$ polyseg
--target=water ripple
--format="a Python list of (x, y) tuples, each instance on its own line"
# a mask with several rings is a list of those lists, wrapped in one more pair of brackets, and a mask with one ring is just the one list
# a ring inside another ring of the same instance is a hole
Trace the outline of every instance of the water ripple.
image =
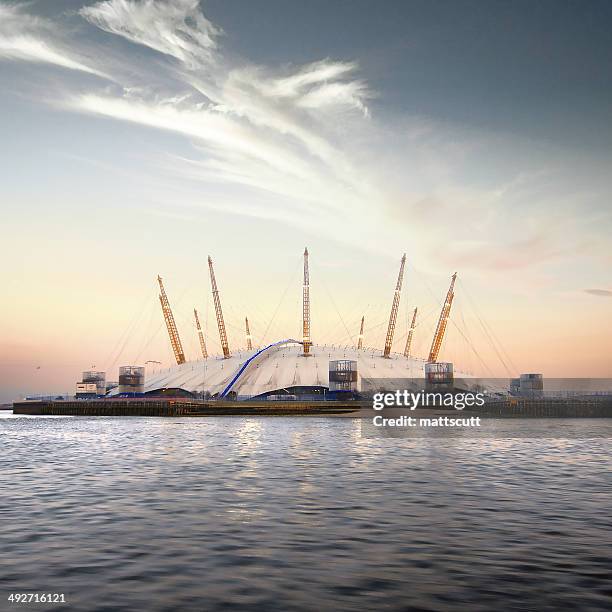
[[(9, 592), (64, 592), (72, 610), (309, 610), (508, 610), (609, 609), (612, 569), (610, 509), (612, 488), (608, 439), (420, 440), (359, 438), (359, 424), (351, 419), (236, 418), (186, 419), (9, 419), (0, 419), (0, 568), (1, 610)], [(39, 604), (33, 610), (67, 609)], [(611, 422), (600, 420), (596, 426), (612, 428)]]

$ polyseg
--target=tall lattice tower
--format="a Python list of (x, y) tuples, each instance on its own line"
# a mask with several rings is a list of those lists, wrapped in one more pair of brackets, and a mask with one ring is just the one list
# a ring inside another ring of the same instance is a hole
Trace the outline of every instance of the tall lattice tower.
[(217, 286), (211, 257), (209, 255), (208, 261), (212, 291), (220, 339), (222, 349), (224, 358), (230, 358), (230, 353), (227, 335), (223, 317), (219, 293)]
[(364, 322), (365, 316), (362, 316), (359, 335), (358, 338), (358, 343), (357, 348), (358, 350), (363, 348), (364, 327)]
[(432, 343), (428, 359), (428, 363), (433, 363), (437, 362), (439, 354), (446, 330), (447, 322), (449, 317), (454, 296), (454, 287), (457, 273), (453, 273), (452, 278), (440, 316)]
[(252, 350), (252, 339), (250, 331), (248, 317), (245, 317), (246, 336), (247, 350)]
[(404, 356), (408, 358), (410, 355), (412, 341), (414, 329), (415, 329), (417, 313), (417, 309), (415, 306), (413, 313), (411, 324), (409, 329), (405, 347), (404, 352)]
[(303, 355), (310, 355), (310, 348), (312, 344), (311, 339), (310, 314), (309, 274), (308, 248), (305, 248), (304, 255), (304, 267), (303, 290)]
[(405, 253), (402, 258), (394, 295), (389, 321), (385, 344), (383, 356), (389, 358), (391, 350), (395, 328), (400, 299), (406, 257)]
[(194, 315), (200, 346), (203, 359), (208, 359), (208, 355), (205, 341), (202, 329), (201, 327), (197, 310), (194, 308)]
[(157, 279), (160, 287), (160, 293), (159, 298), (164, 318), (175, 358), (178, 365), (184, 364), (186, 360), (173, 314), (164, 288), (161, 276), (158, 275)]

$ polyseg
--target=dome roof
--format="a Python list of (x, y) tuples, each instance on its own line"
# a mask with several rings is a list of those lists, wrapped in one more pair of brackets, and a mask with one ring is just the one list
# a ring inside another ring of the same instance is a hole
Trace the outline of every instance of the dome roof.
[[(293, 340), (284, 340), (263, 348), (249, 351), (237, 351), (225, 360), (222, 356), (215, 356), (175, 366), (147, 377), (145, 384), (145, 392), (166, 388), (178, 388), (193, 392), (208, 393), (222, 397), (232, 392), (241, 397), (251, 397), (290, 387), (329, 387), (329, 362), (337, 360), (352, 360), (357, 362), (359, 378), (384, 378), (389, 388), (393, 387), (393, 381), (409, 378), (424, 379), (424, 360), (393, 353), (387, 359), (379, 349), (326, 345), (311, 345), (309, 356), (305, 356), (300, 342)], [(457, 371), (455, 376), (468, 377)]]

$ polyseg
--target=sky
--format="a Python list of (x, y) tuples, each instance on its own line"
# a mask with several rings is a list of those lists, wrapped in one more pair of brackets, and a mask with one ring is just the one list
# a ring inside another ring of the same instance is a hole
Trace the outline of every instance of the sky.
[(400, 257), (406, 252), (407, 265), (394, 350), (402, 352), (412, 307), (420, 307), (414, 353), (425, 358), (452, 272), (459, 276), (452, 316), (441, 357), (475, 374), (507, 376), (535, 370), (549, 377), (612, 376), (612, 205), (612, 40), (609, 35), (612, 7), (608, 1), (369, 1), (109, 0), (98, 2), (58, 0), (0, 1), (0, 171), (2, 298), (0, 305), (0, 402), (31, 393), (71, 391), (82, 370), (96, 366), (113, 379), (119, 364), (157, 362), (149, 368), (170, 366), (173, 358), (157, 299), (156, 275), (162, 274), (188, 358), (199, 356), (192, 309), (199, 308), (211, 353), (219, 350), (205, 257), (213, 256), (232, 348), (244, 347), (244, 317), (248, 315), (256, 345), (301, 335), (301, 255), (306, 244), (311, 254), (313, 342), (355, 345), (361, 315), (366, 315), (365, 345), (382, 348)]

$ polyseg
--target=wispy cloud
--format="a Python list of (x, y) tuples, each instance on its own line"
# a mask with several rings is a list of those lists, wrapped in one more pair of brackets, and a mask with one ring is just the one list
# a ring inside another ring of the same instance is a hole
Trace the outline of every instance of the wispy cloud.
[[(200, 157), (188, 160), (173, 160), (190, 178), (203, 181), (225, 182), (280, 195), (286, 198), (285, 208), (295, 210), (294, 222), (298, 223), (303, 212), (300, 202), (308, 201), (319, 212), (344, 209), (365, 210), (372, 205), (372, 196), (363, 172), (357, 169), (334, 138), (340, 125), (348, 123), (356, 130), (369, 114), (366, 102), (373, 95), (364, 81), (355, 77), (359, 67), (356, 63), (326, 59), (301, 66), (273, 68), (226, 56), (218, 41), (222, 31), (202, 15), (196, 0), (181, 0), (172, 3), (155, 1), (108, 0), (80, 10), (80, 15), (103, 30), (154, 50), (176, 61), (165, 66), (175, 83), (175, 93), (169, 96), (148, 87), (136, 87), (126, 82), (120, 92), (89, 92), (72, 97), (67, 103), (72, 109), (176, 132), (191, 138)], [(286, 211), (280, 216), (285, 221), (292, 216)]]
[[(79, 10), (83, 28), (92, 30), (92, 37), (72, 37), (55, 24), (25, 13), (24, 5), (0, 7), (0, 57), (49, 63), (92, 74), (109, 74), (113, 83), (87, 83), (60, 91), (51, 102), (70, 110), (180, 134), (192, 144), (189, 154), (164, 156), (159, 169), (184, 204), (223, 208), (237, 214), (264, 217), (310, 229), (380, 251), (409, 247), (435, 267), (468, 266), (482, 271), (524, 269), (593, 251), (610, 219), (587, 214), (576, 215), (579, 199), (591, 198), (590, 194), (578, 195), (573, 187), (559, 188), (567, 171), (542, 162), (547, 156), (525, 158), (522, 148), (504, 135), (502, 144), (496, 137), (443, 124), (429, 117), (395, 117), (391, 127), (369, 110), (377, 95), (361, 76), (357, 59), (324, 58), (302, 65), (261, 65), (236, 56), (225, 44), (222, 28), (203, 15), (198, 0), (105, 0)], [(226, 187), (222, 199), (215, 189), (219, 183)], [(573, 221), (551, 223), (551, 215)], [(591, 231), (591, 246), (585, 245), (584, 234)], [(201, 198), (204, 189), (214, 192), (211, 197)], [(506, 157), (493, 161), (500, 148)], [(190, 198), (185, 184), (193, 186)]]
[(80, 10), (80, 14), (94, 25), (110, 33), (121, 36), (134, 43), (144, 45), (161, 53), (172, 56), (193, 68), (199, 67), (211, 60), (217, 45), (215, 39), (222, 32), (200, 13), (198, 0), (175, 0), (171, 2), (164, 0), (143, 0), (138, 2), (131, 0), (108, 0)]
[(33, 62), (52, 64), (64, 68), (88, 73), (107, 78), (105, 73), (89, 66), (49, 43), (44, 39), (52, 36), (53, 29), (51, 23), (38, 17), (32, 16), (24, 12), (19, 5), (1, 5), (0, 10), (0, 57)]
[(594, 295), (600, 297), (612, 297), (612, 290), (600, 289), (585, 289), (584, 291), (589, 294)]

